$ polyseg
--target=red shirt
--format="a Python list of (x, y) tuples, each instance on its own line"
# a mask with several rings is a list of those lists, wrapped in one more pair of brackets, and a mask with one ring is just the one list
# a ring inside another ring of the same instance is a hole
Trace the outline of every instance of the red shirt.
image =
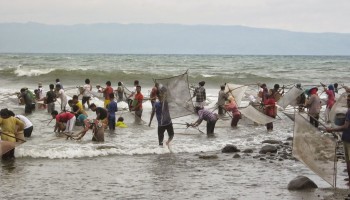
[(265, 110), (265, 114), (271, 117), (275, 117), (276, 102), (275, 99), (271, 98), (267, 99), (264, 101), (265, 107), (266, 105)]
[(137, 103), (135, 106), (135, 110), (141, 110), (142, 108), (142, 102), (144, 97), (143, 96), (141, 93), (136, 93), (135, 97), (134, 98), (135, 101), (136, 99)]
[(56, 117), (56, 122), (61, 122), (65, 123), (74, 117), (75, 117), (75, 115), (69, 112), (65, 112), (65, 113), (58, 114)]
[(113, 94), (113, 88), (111, 86), (107, 86), (104, 91), (104, 94), (105, 100), (110, 100), (109, 94), (110, 95), (112, 92)]

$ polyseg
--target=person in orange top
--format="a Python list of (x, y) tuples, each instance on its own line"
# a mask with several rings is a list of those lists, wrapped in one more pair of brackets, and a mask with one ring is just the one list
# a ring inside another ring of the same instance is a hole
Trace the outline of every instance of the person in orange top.
[(241, 118), (241, 114), (238, 109), (238, 107), (233, 96), (229, 96), (228, 99), (229, 102), (224, 105), (225, 110), (227, 111), (231, 111), (232, 113), (231, 127), (233, 128), (237, 127), (238, 122)]
[(142, 107), (143, 98), (144, 98), (141, 92), (141, 86), (139, 85), (137, 86), (136, 87), (136, 94), (134, 98), (133, 103), (132, 111), (135, 111), (135, 122), (137, 122), (139, 123), (141, 119), (142, 115), (143, 108)]
[(106, 88), (103, 89), (102, 92), (104, 95), (105, 100), (104, 101), (104, 106), (106, 109), (109, 103), (110, 103), (110, 99), (109, 95), (114, 92), (113, 88), (111, 87), (111, 83), (112, 82), (108, 81), (106, 83)]
[[(17, 118), (11, 116), (8, 109), (2, 109), (0, 110), (0, 114), (1, 140), (4, 141), (11, 142), (15, 143), (17, 139), (19, 139), (15, 136), (20, 134), (18, 133), (24, 130), (24, 123), (20, 120)], [(14, 148), (9, 151), (3, 154), (2, 157), (3, 160), (13, 159), (15, 150)]]
[[(265, 100), (264, 103), (264, 107), (265, 113), (268, 117), (269, 116), (273, 118), (276, 118), (277, 112), (276, 101), (273, 97), (273, 94), (269, 94), (271, 95), (267, 95)], [(271, 122), (266, 124), (267, 130), (268, 131), (273, 131), (273, 123)]]

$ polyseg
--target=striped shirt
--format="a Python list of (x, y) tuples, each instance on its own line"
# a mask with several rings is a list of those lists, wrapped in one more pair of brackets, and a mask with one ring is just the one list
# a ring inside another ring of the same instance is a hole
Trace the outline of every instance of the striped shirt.
[(198, 116), (199, 116), (198, 120), (204, 120), (208, 122), (209, 121), (215, 121), (217, 120), (217, 116), (212, 112), (208, 110), (203, 109), (198, 111)]
[(196, 96), (196, 102), (204, 102), (206, 99), (206, 92), (204, 87), (200, 86), (196, 88), (194, 92), (194, 96)]

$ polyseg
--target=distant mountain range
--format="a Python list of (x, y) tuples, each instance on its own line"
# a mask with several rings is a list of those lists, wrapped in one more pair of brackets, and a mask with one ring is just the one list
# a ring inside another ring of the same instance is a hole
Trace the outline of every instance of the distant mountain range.
[(222, 54), (245, 55), (350, 55), (350, 34), (336, 33), (312, 33), (294, 32), (282, 30), (257, 28), (238, 26), (196, 25), (154, 24), (99, 24), (77, 25), (49, 25), (34, 23), (0, 23), (0, 53), (86, 53), (141, 54)]

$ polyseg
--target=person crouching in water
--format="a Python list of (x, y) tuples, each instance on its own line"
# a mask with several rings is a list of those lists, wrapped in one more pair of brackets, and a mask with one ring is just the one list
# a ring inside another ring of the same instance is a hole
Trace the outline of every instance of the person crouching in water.
[[(69, 112), (63, 112), (59, 114), (58, 113), (55, 109), (54, 111), (52, 111), (51, 115), (53, 119), (56, 119), (56, 123), (55, 125), (54, 132), (56, 132), (57, 130), (58, 133), (66, 131), (67, 132), (71, 134), (73, 133), (73, 129), (75, 125), (76, 118), (75, 115)], [(63, 124), (66, 123), (66, 126)], [(66, 128), (67, 126), (68, 130)]]
[(78, 140), (79, 140), (83, 137), (84, 137), (88, 130), (91, 129), (93, 130), (93, 134), (92, 141), (100, 142), (104, 142), (104, 135), (105, 125), (100, 121), (96, 119), (85, 119), (84, 122), (84, 129), (81, 131), (76, 135), (71, 138)]
[(203, 120), (207, 121), (207, 126), (206, 124), (207, 131), (207, 135), (210, 136), (214, 135), (214, 133), (215, 125), (218, 119), (218, 114), (217, 114), (205, 109), (202, 109), (198, 111), (198, 117), (199, 117), (197, 121), (193, 123), (189, 124), (187, 124), (187, 127), (192, 126), (192, 127), (196, 127), (200, 125)]
[(238, 107), (233, 96), (229, 96), (228, 99), (228, 103), (224, 105), (225, 110), (227, 111), (231, 111), (232, 113), (231, 127), (234, 128), (236, 128), (239, 120), (241, 119), (241, 114), (238, 109)]
[(157, 92), (157, 96), (159, 100), (159, 101), (155, 102), (154, 107), (153, 107), (150, 119), (148, 126), (150, 126), (155, 113), (157, 118), (158, 124), (158, 136), (159, 146), (163, 146), (164, 134), (165, 130), (167, 130), (169, 139), (166, 142), (167, 147), (172, 140), (174, 136), (174, 131), (172, 122), (169, 111), (169, 106), (167, 101), (166, 100), (166, 91), (165, 87), (160, 88), (161, 92), (159, 91)]

